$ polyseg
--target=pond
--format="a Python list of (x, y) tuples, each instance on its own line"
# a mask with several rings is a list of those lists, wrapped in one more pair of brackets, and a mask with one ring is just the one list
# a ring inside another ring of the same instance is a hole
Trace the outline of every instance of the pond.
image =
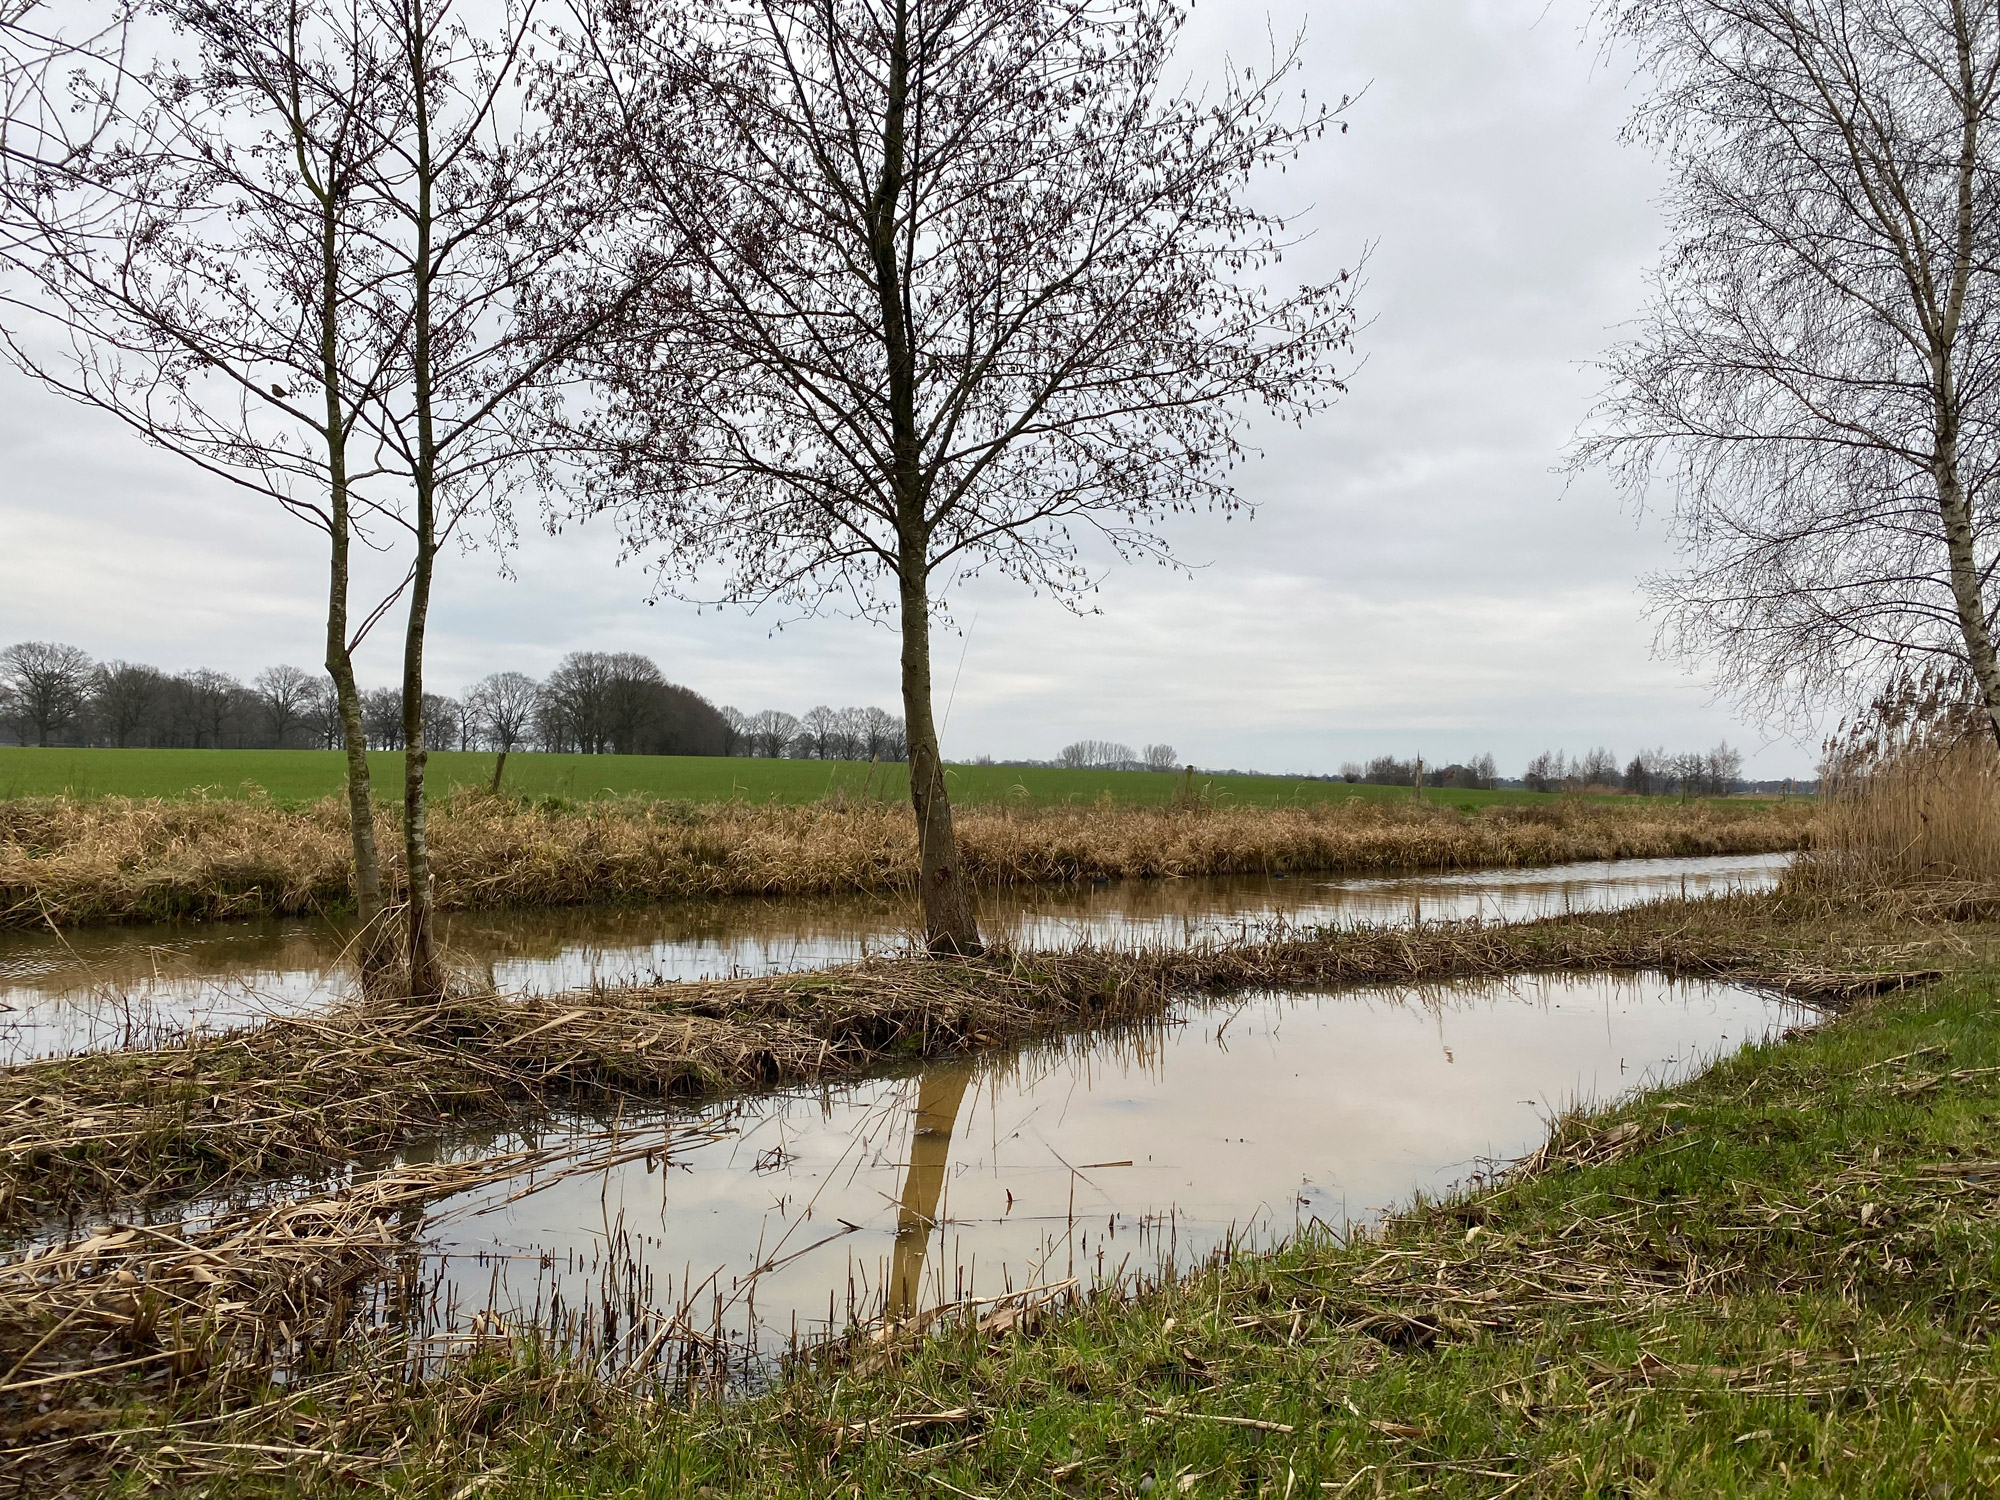
[[(1391, 924), (1464, 917), (1512, 919), (1617, 907), (1674, 895), (1769, 888), (1791, 858), (1779, 854), (1577, 863), (1547, 867), (1391, 878), (1244, 876), (1124, 882), (984, 891), (981, 914), (989, 934), (1016, 946), (1054, 946), (1085, 939), (1117, 946), (1257, 929), (1270, 923)], [(325, 1007), (349, 992), (352, 975), (345, 958), (352, 932), (338, 922), (295, 920), (107, 928), (0, 936), (0, 1061), (138, 1044), (193, 1027), (231, 1024), (271, 1013)], [(913, 912), (904, 897), (848, 897), (449, 913), (440, 927), (454, 965), (503, 991), (555, 991), (630, 980), (699, 978), (819, 967), (908, 946)]]

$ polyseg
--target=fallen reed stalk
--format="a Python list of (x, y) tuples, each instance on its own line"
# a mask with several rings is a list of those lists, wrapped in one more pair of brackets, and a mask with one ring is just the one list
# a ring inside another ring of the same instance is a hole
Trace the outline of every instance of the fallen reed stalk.
[(978, 960), (878, 959), (825, 971), (541, 996), (467, 992), (440, 1004), (358, 1004), (316, 1016), (292, 1016), (159, 1049), (53, 1058), (0, 1070), (0, 1224), (253, 1180), (381, 1152), (454, 1118), (487, 1117), (562, 1101), (598, 1107), (622, 1100), (745, 1090), (855, 1074), (898, 1055), (930, 1055), (1011, 1043), (1058, 1027), (1155, 1015), (1178, 997), (1255, 988), (1309, 988), (1372, 982), (1428, 982), (1549, 969), (1642, 970), (1761, 983), (1818, 1003), (1834, 1003), (1930, 972), (1916, 943), (1801, 952), (1758, 926), (1770, 908), (1737, 896), (1532, 924), (1446, 923), (1414, 929), (1275, 931), (1267, 938), (1123, 952), (1097, 948), (992, 955)]
[(667, 1153), (706, 1130), (649, 1129), (641, 1142), (615, 1131), (565, 1140), (559, 1148), (522, 1149), (461, 1161), (398, 1163), (341, 1185), (175, 1223), (112, 1223), (0, 1258), (0, 1419), (17, 1437), (38, 1427), (35, 1408), (55, 1402), (77, 1426), (76, 1397), (97, 1395), (110, 1377), (143, 1372), (153, 1386), (210, 1401), (257, 1392), (275, 1379), (293, 1380), (366, 1352), (370, 1324), (383, 1326), (385, 1349), (424, 1319), (422, 1269), (416, 1243), (423, 1204), (534, 1174), (519, 1196), (644, 1155)]
[[(964, 865), (981, 885), (1056, 884), (1081, 880), (1317, 871), (1415, 872), (1548, 864), (1584, 859), (1763, 853), (1799, 848), (1809, 842), (1810, 804), (1713, 802), (1688, 805), (1606, 800), (1492, 806), (1471, 815), (1433, 804), (1356, 798), (1344, 804), (1293, 807), (965, 809), (956, 820)], [(870, 803), (795, 806), (697, 805), (634, 800), (555, 806), (463, 792), (435, 803), (429, 829), (440, 907), (461, 909), (911, 890), (917, 875), (916, 844), (907, 808)], [(53, 798), (0, 801), (0, 927), (281, 915), (344, 909), (349, 899), (345, 806), (333, 799), (294, 808), (256, 801)], [(378, 839), (385, 852), (400, 846), (386, 807)]]

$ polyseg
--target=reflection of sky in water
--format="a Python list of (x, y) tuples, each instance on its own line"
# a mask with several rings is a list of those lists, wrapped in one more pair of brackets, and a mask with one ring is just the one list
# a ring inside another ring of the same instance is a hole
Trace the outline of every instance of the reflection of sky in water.
[[(1478, 917), (1508, 920), (1613, 907), (1663, 896), (1768, 887), (1790, 856), (1774, 855), (1579, 863), (1541, 868), (1379, 879), (1243, 876), (983, 892), (983, 919), (993, 936), (1020, 946), (1056, 946), (1087, 938), (1120, 946), (1253, 930), (1269, 922), (1360, 924)], [(0, 1059), (129, 1044), (160, 1032), (324, 1006), (347, 992), (346, 932), (336, 924), (288, 921), (99, 929), (0, 937)], [(446, 914), (441, 934), (457, 964), (503, 990), (563, 990), (649, 979), (686, 979), (820, 967), (907, 945), (910, 910), (900, 899), (856, 897)]]
[[(1175, 1024), (1050, 1044), (998, 1062), (940, 1064), (922, 1075), (728, 1103), (701, 1117), (726, 1132), (663, 1163), (640, 1160), (562, 1180), (508, 1204), (519, 1182), (436, 1205), (426, 1234), (459, 1318), (487, 1306), (520, 1312), (595, 1306), (609, 1259), (662, 1311), (690, 1304), (688, 1321), (707, 1331), (716, 1317), (740, 1338), (754, 1323), (767, 1344), (900, 1301), (901, 1309), (1066, 1280), (1155, 1273), (1170, 1259), (1184, 1266), (1234, 1236), (1263, 1241), (1316, 1217), (1335, 1228), (1534, 1148), (1559, 1108), (1686, 1075), (1702, 1061), (1801, 1020), (1799, 1008), (1740, 988), (1640, 977), (1532, 976), (1448, 989), (1365, 988), (1322, 997), (1261, 996), (1183, 1011)], [(457, 1143), (481, 1152), (512, 1140)]]

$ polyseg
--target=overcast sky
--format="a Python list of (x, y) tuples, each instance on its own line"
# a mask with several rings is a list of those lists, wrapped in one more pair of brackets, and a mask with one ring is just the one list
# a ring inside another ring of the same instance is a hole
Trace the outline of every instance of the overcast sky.
[[(1659, 516), (1636, 516), (1596, 477), (1566, 483), (1553, 469), (1599, 383), (1590, 363), (1636, 312), (1662, 239), (1657, 168), (1617, 136), (1630, 104), (1628, 76), (1582, 35), (1586, 0), (1342, 0), (1314, 6), (1209, 0), (1191, 26), (1189, 57), (1264, 56), (1264, 32), (1307, 28), (1306, 88), (1324, 99), (1367, 92), (1308, 162), (1271, 186), (1284, 204), (1314, 204), (1302, 275), (1349, 265), (1370, 245), (1361, 367), (1346, 399), (1305, 429), (1258, 432), (1264, 452), (1238, 472), (1255, 519), (1195, 522), (1172, 533), (1192, 576), (1107, 564), (1096, 615), (1080, 619), (997, 580), (967, 588), (953, 605), (963, 636), (939, 638), (937, 677), (947, 756), (1046, 757), (1077, 737), (1169, 742), (1203, 765), (1321, 773), (1381, 751), (1442, 761), (1492, 751), (1508, 775), (1541, 748), (1740, 745), (1757, 777), (1811, 773), (1810, 727), (1741, 722), (1699, 667), (1656, 658), (1637, 580), (1672, 561)], [(171, 669), (211, 666), (247, 677), (280, 659), (312, 667), (322, 658), (323, 548), (317, 534), (6, 371), (0, 375), (0, 641), (46, 637)], [(526, 523), (504, 577), (492, 552), (454, 555), (443, 564), (431, 633), (431, 678), (448, 692), (497, 669), (544, 673), (571, 649), (638, 650), (717, 703), (800, 712), (817, 703), (897, 705), (896, 642), (888, 630), (840, 620), (794, 622), (646, 600), (642, 573), (619, 567), (608, 527), (545, 536)], [(396, 680), (397, 641), (387, 630), (361, 653), (364, 683)]]

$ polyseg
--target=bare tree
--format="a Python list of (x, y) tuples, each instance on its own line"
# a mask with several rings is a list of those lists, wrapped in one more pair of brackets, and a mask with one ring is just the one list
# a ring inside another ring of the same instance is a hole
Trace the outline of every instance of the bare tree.
[(385, 687), (361, 692), (360, 699), (362, 720), (368, 744), (377, 749), (395, 750), (404, 748), (402, 739), (404, 719), (402, 696), (399, 690)]
[(448, 695), (427, 692), (423, 709), (427, 741), (441, 749), (450, 749), (458, 746), (462, 736), (464, 717), (462, 703)]
[(991, 568), (1076, 604), (1092, 585), (1079, 545), (1092, 534), (1123, 556), (1167, 556), (1152, 521), (1176, 510), (1243, 508), (1228, 481), (1247, 401), (1289, 417), (1320, 408), (1337, 389), (1328, 361), (1349, 342), (1350, 310), (1337, 285), (1278, 295), (1265, 286), (1289, 233), (1244, 190), (1326, 128), (1326, 112), (1282, 104), (1291, 58), (1258, 76), (1236, 70), (1206, 94), (1174, 93), (1166, 81), (1182, 13), (1170, 0), (773, 0), (754, 6), (631, 0), (600, 14), (570, 119), (601, 121), (599, 160), (617, 163), (632, 224), (693, 267), (652, 310), (658, 338), (602, 371), (608, 398), (590, 504), (618, 512), (630, 546), (658, 558), (663, 586), (700, 591), (702, 559), (716, 559), (724, 598), (841, 608), (896, 621), (927, 941), (939, 954), (980, 949), (972, 894), (957, 853), (933, 707), (931, 638), (948, 580)]
[(894, 761), (905, 759), (907, 752), (907, 741), (903, 720), (878, 707), (871, 706), (859, 711), (857, 758)]
[(533, 726), (540, 688), (533, 679), (519, 672), (500, 672), (483, 679), (467, 696), (468, 715), (476, 721), (478, 734), (491, 748), (504, 755), (526, 743)]
[(405, 519), (412, 544), (403, 658), (404, 862), (408, 885), (406, 956), (412, 995), (442, 995), (445, 980), (435, 949), (433, 892), (427, 831), (424, 651), (437, 557), (468, 518), (484, 514), (505, 537), (508, 493), (531, 474), (540, 455), (529, 433), (547, 430), (548, 385), (562, 366), (615, 323), (637, 282), (597, 283), (594, 296), (571, 295), (588, 229), (616, 200), (582, 191), (590, 179), (574, 136), (547, 128), (530, 67), (533, 0), (488, 14), (477, 30), (456, 18), (452, 0), (365, 0), (365, 20), (392, 55), (409, 108), (368, 166), (369, 197), (382, 206), (384, 276), (377, 294), (405, 334), (401, 382), (368, 408), (371, 430), (407, 488)]
[(839, 734), (841, 723), (839, 712), (828, 706), (822, 705), (810, 709), (800, 721), (800, 738), (806, 749), (806, 753), (813, 758), (828, 759), (834, 752), (835, 742)]
[(780, 710), (764, 710), (746, 720), (746, 731), (753, 755), (774, 758), (783, 756), (799, 732), (799, 721), (795, 716)]
[(1547, 751), (1539, 754), (1529, 761), (1523, 775), (1524, 786), (1529, 790), (1539, 792), (1552, 792), (1560, 789), (1568, 773), (1568, 758), (1561, 752)]
[(329, 550), (326, 668), (335, 685), (344, 741), (363, 987), (377, 993), (388, 985), (383, 885), (352, 652), (389, 601), (353, 617), (349, 604), (351, 548), (370, 507), (364, 490), (378, 476), (363, 456), (362, 410), (396, 379), (397, 339), (374, 315), (379, 207), (366, 202), (366, 168), (409, 104), (396, 90), (396, 74), (351, 10), (271, 0), (224, 6), (200, 0), (171, 0), (157, 9), (176, 52), (128, 65), (108, 59), (78, 83), (110, 102), (99, 145), (7, 201), (25, 236), (15, 259), (29, 271), (30, 307), (68, 337), (67, 348), (8, 339), (15, 360), (56, 389), (114, 414), (147, 440), (280, 505), (325, 533)]
[(21, 725), (21, 738), (24, 742), (32, 736), (37, 746), (48, 747), (51, 738), (75, 726), (87, 704), (94, 663), (80, 648), (56, 642), (30, 641), (19, 643), (0, 651), (0, 686), (4, 686), (12, 711)]
[(1664, 470), (1676, 482), (1675, 527), (1688, 567), (1653, 584), (1674, 639), (1687, 652), (1719, 650), (1725, 675), (1753, 698), (1866, 694), (1899, 661), (1942, 657), (1968, 668), (2000, 735), (2000, 669), (1993, 642), (1993, 573), (2000, 547), (2000, 193), (1995, 193), (1996, 130), (2000, 117), (2000, 9), (1993, 0), (1607, 0), (1601, 12), (1612, 35), (1635, 43), (1658, 86), (1633, 126), (1671, 165), (1676, 241), (1657, 275), (1652, 310), (1639, 336), (1611, 356), (1612, 389), (1575, 456), (1607, 463), (1637, 493)]
[(718, 710), (725, 727), (723, 755), (730, 756), (746, 753), (748, 716), (732, 706), (725, 705)]
[(1720, 743), (1706, 754), (1704, 770), (1708, 793), (1715, 796), (1728, 796), (1734, 793), (1741, 776), (1742, 754), (1725, 742)]
[(1143, 759), (1148, 769), (1159, 771), (1175, 769), (1178, 763), (1177, 753), (1173, 745), (1165, 743), (1155, 743), (1144, 746)]
[(115, 660), (97, 667), (90, 686), (91, 715), (98, 740), (116, 747), (127, 747), (139, 739), (152, 724), (167, 683), (165, 674), (148, 665)]
[[(544, 128), (531, 77), (528, 12), (511, 6), (483, 14), (478, 32), (458, 20), (447, 0), (163, 0), (157, 11), (194, 55), (154, 63), (121, 123), (117, 147), (80, 179), (90, 212), (51, 216), (36, 228), (48, 250), (34, 266), (41, 304), (73, 335), (72, 359), (50, 359), (16, 340), (15, 356), (55, 386), (114, 411), (148, 438), (276, 499), (327, 530), (332, 547), (327, 666), (344, 696), (359, 905), (371, 933), (382, 910), (352, 647), (400, 596), (407, 601), (403, 656), (403, 854), (408, 889), (403, 966), (410, 994), (439, 994), (426, 823), (423, 645), (438, 553), (477, 516), (506, 539), (508, 495), (540, 458), (534, 437), (556, 368), (618, 315), (617, 279), (579, 299), (568, 266), (586, 252), (592, 209), (567, 136)], [(410, 550), (402, 585), (350, 628), (347, 549), (358, 523), (393, 523)], [(371, 939), (363, 971), (379, 970)]]
[(310, 695), (302, 715), (302, 725), (314, 747), (329, 750), (339, 747), (342, 739), (343, 727), (339, 691), (330, 677), (317, 675), (313, 680)]
[(1571, 765), (1568, 779), (1579, 789), (1607, 788), (1616, 786), (1619, 776), (1618, 766), (1614, 755), (1606, 747), (1599, 747), (1586, 753)]
[(193, 745), (197, 748), (224, 749), (237, 735), (239, 717), (249, 695), (241, 682), (229, 674), (205, 668), (177, 674), (173, 682)]
[(254, 679), (253, 689), (263, 708), (272, 744), (282, 748), (302, 724), (315, 695), (317, 684), (315, 675), (293, 666), (281, 665), (266, 669)]

